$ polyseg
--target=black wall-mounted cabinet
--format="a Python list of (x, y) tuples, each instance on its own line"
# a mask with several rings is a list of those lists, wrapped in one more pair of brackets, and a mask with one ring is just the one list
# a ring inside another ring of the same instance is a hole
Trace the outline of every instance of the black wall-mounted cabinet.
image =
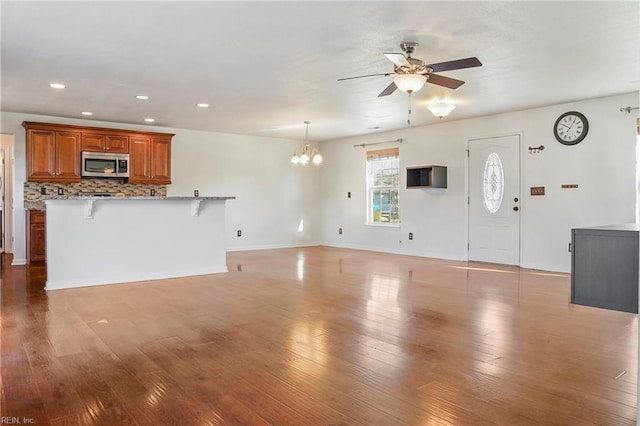
[(433, 166), (407, 167), (407, 188), (447, 188), (447, 166)]

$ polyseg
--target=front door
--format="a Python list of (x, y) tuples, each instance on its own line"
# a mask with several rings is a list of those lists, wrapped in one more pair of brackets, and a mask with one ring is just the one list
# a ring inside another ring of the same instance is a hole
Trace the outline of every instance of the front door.
[(514, 265), (520, 265), (520, 209), (521, 205), (520, 184), (520, 136), (515, 135), (469, 140), (469, 260)]

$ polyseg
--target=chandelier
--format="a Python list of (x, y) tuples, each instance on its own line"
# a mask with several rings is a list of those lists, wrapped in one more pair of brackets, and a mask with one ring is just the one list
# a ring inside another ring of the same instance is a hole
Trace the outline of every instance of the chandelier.
[(306, 165), (310, 162), (316, 165), (322, 164), (323, 158), (320, 154), (317, 149), (311, 147), (308, 141), (308, 129), (310, 122), (308, 121), (304, 121), (306, 126), (305, 135), (305, 145), (300, 154), (295, 151), (291, 159), (291, 163), (296, 164)]

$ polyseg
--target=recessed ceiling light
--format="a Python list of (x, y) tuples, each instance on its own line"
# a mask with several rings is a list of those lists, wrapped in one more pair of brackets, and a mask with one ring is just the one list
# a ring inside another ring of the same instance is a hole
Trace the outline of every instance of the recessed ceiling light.
[(155, 122), (155, 119), (153, 118), (145, 118), (144, 120), (145, 122), (149, 122), (150, 123)]
[(136, 95), (136, 99), (143, 100), (148, 100), (149, 98), (149, 96), (145, 95)]
[(209, 106), (209, 104), (205, 103), (199, 103), (198, 102), (197, 107), (204, 108), (208, 108)]
[(66, 86), (64, 84), (58, 83), (50, 83), (50, 87), (52, 88), (59, 89), (64, 89)]
[(80, 114), (87, 116), (89, 116), (93, 115), (93, 113), (88, 111), (84, 111)]

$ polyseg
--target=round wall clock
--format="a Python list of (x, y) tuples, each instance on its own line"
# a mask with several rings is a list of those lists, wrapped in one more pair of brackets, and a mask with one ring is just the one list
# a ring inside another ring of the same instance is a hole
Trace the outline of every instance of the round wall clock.
[(553, 129), (555, 138), (561, 143), (565, 145), (575, 145), (582, 141), (587, 135), (589, 128), (588, 120), (582, 113), (574, 111), (563, 113), (556, 121)]

